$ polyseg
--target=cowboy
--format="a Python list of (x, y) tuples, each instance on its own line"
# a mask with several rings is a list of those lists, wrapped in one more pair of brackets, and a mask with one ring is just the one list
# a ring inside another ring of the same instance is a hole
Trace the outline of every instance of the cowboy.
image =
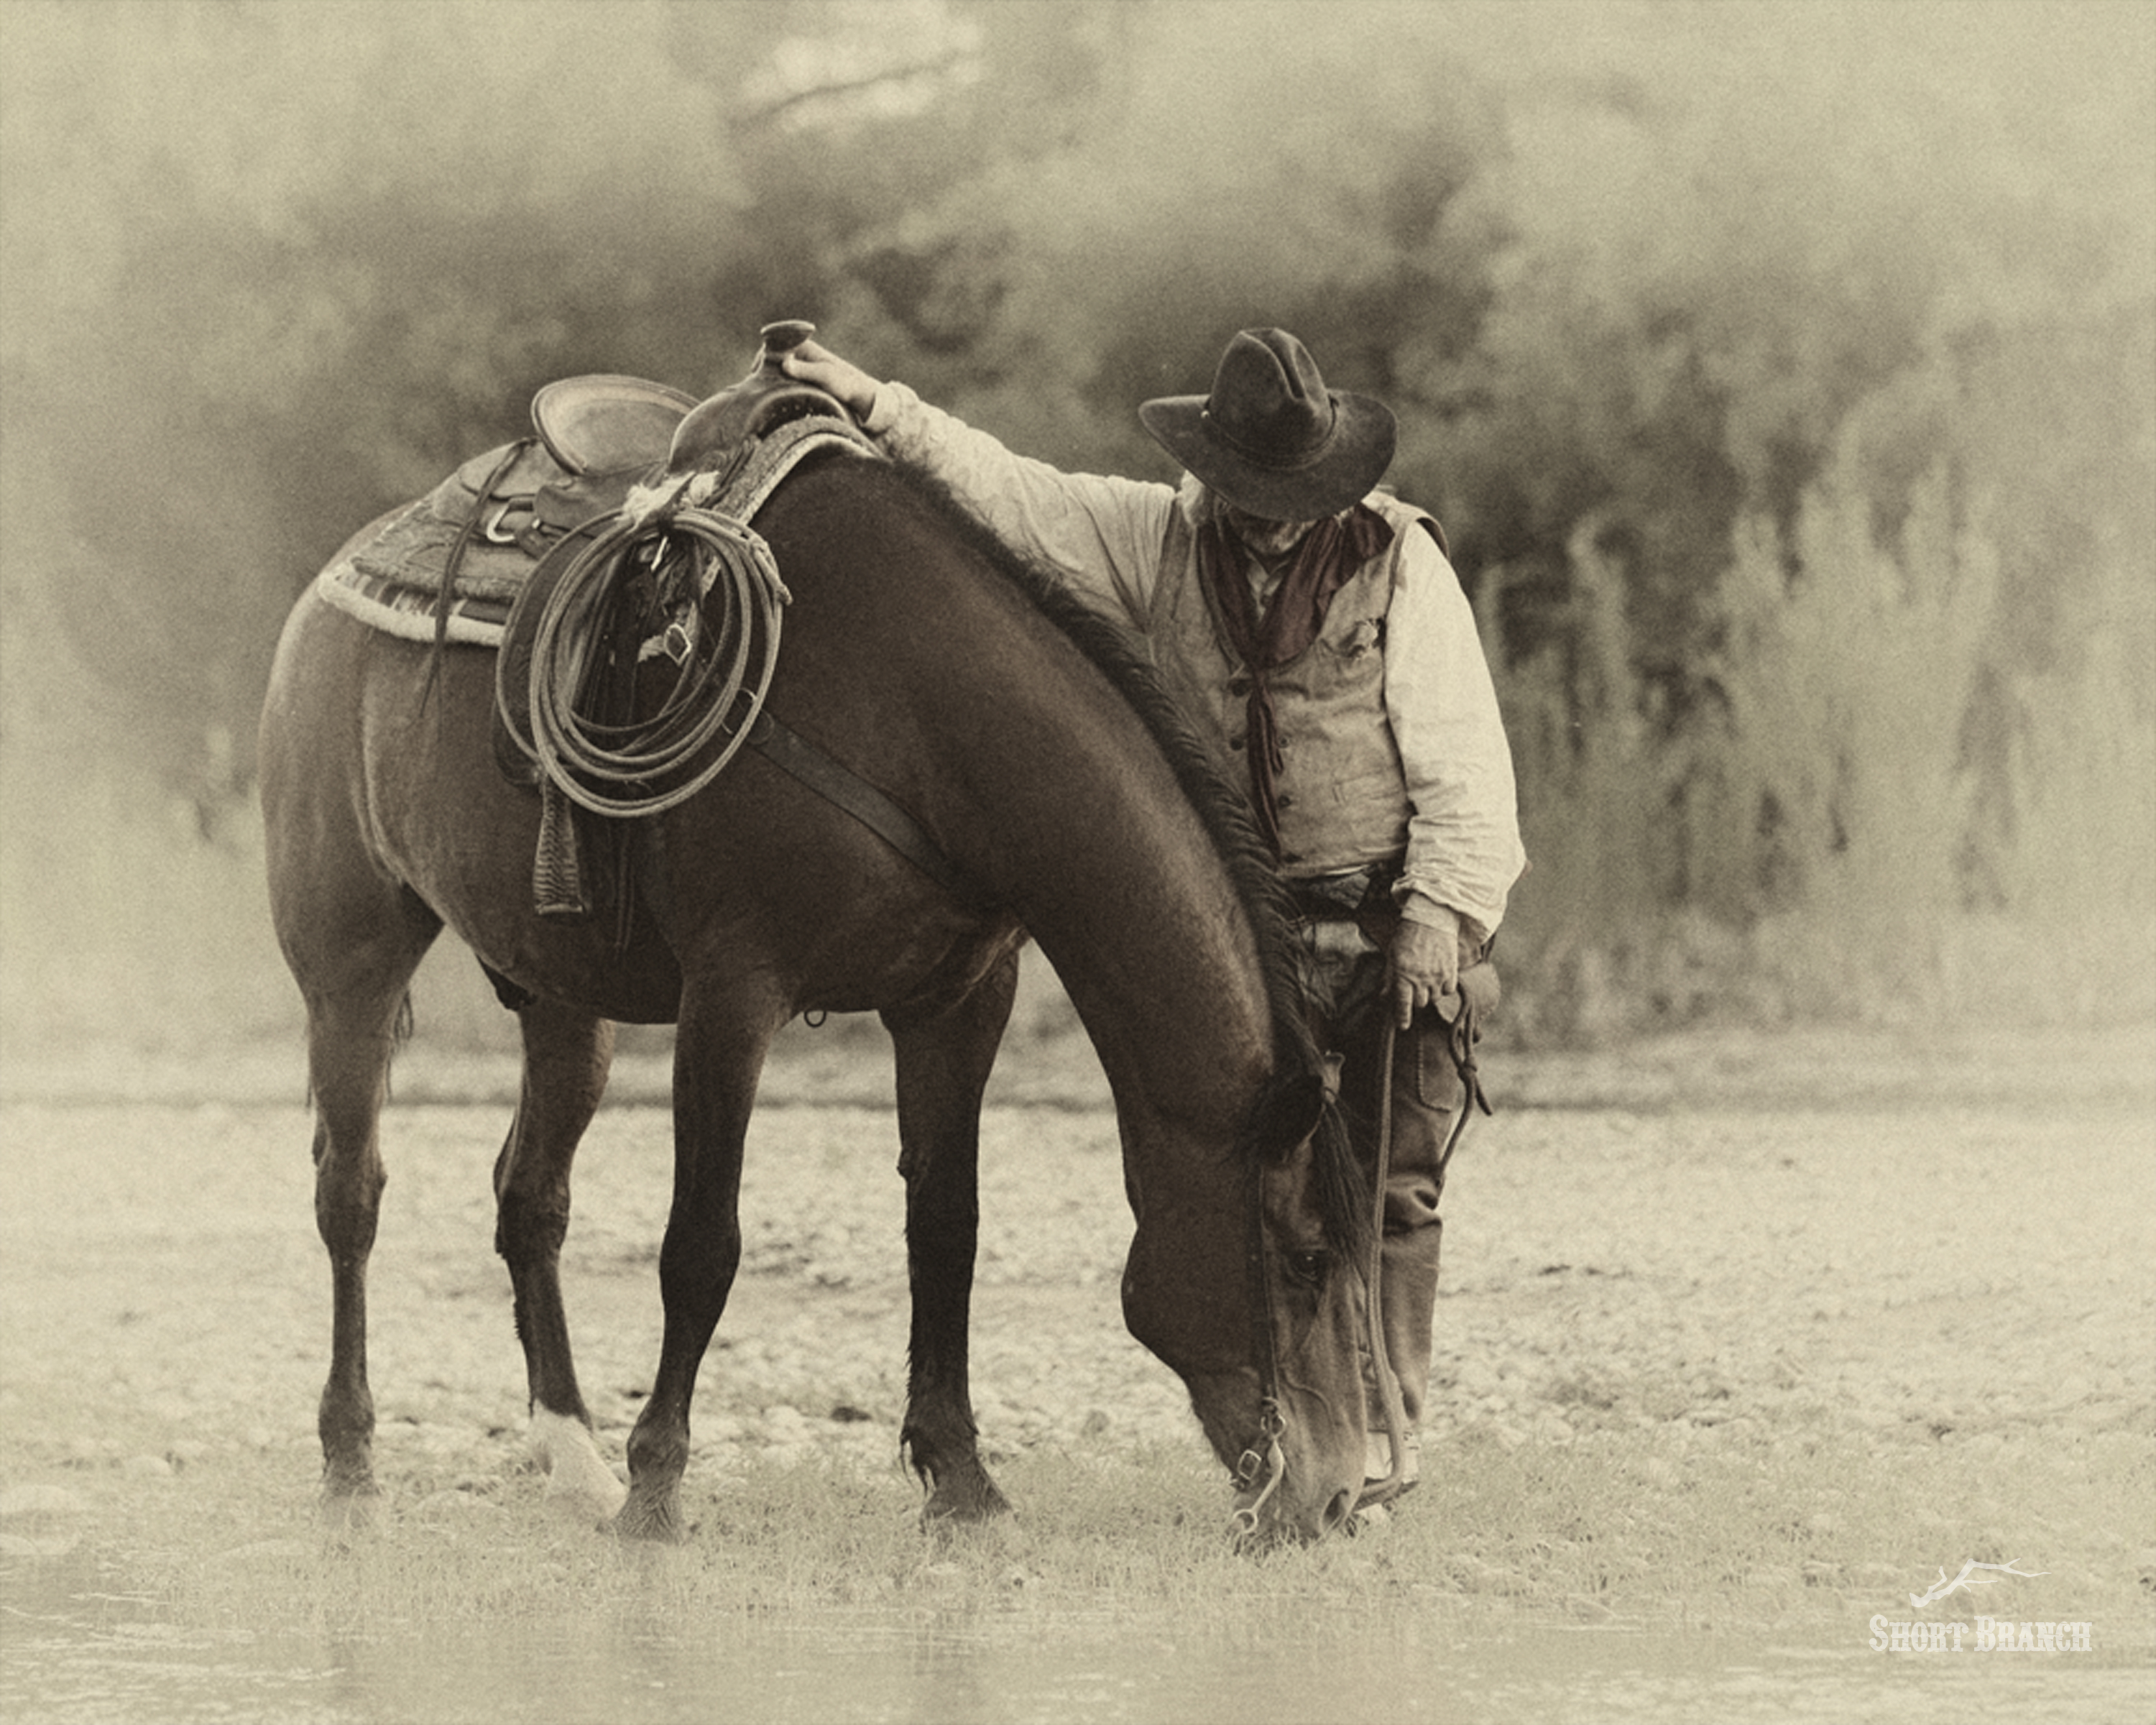
[[(895, 382), (882, 382), (810, 340), (792, 351), (783, 369), (835, 396), (888, 454), (937, 478), (995, 533), (1150, 638), (1157, 665), (1224, 768), (1243, 785), (1285, 877), (1328, 998), (1315, 1030), (1342, 1058), (1342, 1096), (1360, 1155), (1373, 1168), (1387, 1045), (1391, 1034), (1390, 1141), (1381, 1266), (1384, 1343), (1412, 1435), (1427, 1394), (1441, 1230), (1438, 1206), (1452, 1122), (1466, 1101), (1446, 1044), (1465, 971), (1495, 983), (1484, 961), (1523, 866), (1512, 760), (1475, 622), (1434, 517), (1376, 488), (1394, 453), (1394, 416), (1376, 399), (1327, 388), (1312, 355), (1291, 333), (1266, 327), (1238, 333), (1220, 360), (1209, 394), (1146, 401), (1139, 419), (1187, 472), (1181, 486), (1065, 472), (1019, 455)], [(1384, 1440), (1373, 1439), (1371, 1498), (1405, 1490), (1419, 1467), (1411, 1435), (1396, 1467)]]

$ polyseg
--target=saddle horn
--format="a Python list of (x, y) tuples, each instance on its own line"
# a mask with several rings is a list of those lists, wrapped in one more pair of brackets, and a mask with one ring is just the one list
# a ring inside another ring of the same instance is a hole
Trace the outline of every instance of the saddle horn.
[(844, 409), (827, 392), (787, 377), (782, 367), (784, 356), (814, 333), (814, 323), (789, 319), (763, 326), (757, 363), (741, 382), (696, 407), (681, 420), (674, 434), (665, 466), (669, 478), (690, 474), (733, 452), (742, 444), (789, 421), (812, 414), (845, 418)]

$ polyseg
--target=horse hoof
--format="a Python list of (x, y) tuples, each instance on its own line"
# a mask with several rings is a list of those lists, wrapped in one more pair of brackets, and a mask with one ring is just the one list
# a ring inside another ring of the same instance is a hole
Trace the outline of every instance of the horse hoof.
[(688, 1529), (682, 1522), (677, 1505), (670, 1502), (654, 1502), (640, 1498), (633, 1489), (610, 1525), (618, 1537), (649, 1543), (680, 1545), (687, 1543)]
[(325, 1499), (374, 1497), (379, 1493), (372, 1467), (370, 1456), (363, 1452), (356, 1458), (325, 1459), (321, 1487)]
[(952, 1525), (983, 1523), (1013, 1513), (1011, 1504), (983, 1470), (975, 1469), (955, 1481), (937, 1482), (922, 1507), (921, 1519), (924, 1530)]
[(544, 1507), (549, 1515), (568, 1526), (605, 1529), (615, 1525), (626, 1501), (626, 1491), (617, 1483), (611, 1493), (562, 1489), (550, 1485), (543, 1496)]
[(380, 1496), (371, 1478), (362, 1487), (326, 1487), (318, 1506), (318, 1520), (324, 1531), (333, 1537), (354, 1535), (374, 1528), (380, 1521)]

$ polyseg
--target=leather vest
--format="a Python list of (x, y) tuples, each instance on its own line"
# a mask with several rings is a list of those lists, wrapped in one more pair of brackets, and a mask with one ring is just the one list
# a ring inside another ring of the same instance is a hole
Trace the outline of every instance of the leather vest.
[[(1400, 859), (1405, 851), (1411, 806), (1384, 700), (1385, 624), (1406, 535), (1424, 525), (1443, 546), (1434, 517), (1379, 492), (1365, 500), (1395, 531), (1390, 545), (1342, 585), (1330, 607), (1323, 629), (1306, 652), (1269, 674), (1285, 762), (1277, 777), (1283, 872), (1292, 878), (1332, 873)], [(1157, 665), (1223, 772), (1240, 788), (1250, 784), (1244, 733), (1250, 676), (1227, 641), (1214, 595), (1198, 569), (1195, 535), (1180, 497), (1172, 511), (1147, 627)]]

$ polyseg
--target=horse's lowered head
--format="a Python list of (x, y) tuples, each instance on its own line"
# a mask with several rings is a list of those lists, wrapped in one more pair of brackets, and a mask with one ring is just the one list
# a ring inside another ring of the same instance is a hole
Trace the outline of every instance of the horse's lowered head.
[(1371, 1332), (1363, 1272), (1370, 1236), (1368, 1201), (1336, 1103), (1331, 1071), (1316, 1060), (1264, 1086), (1232, 1164), (1214, 1167), (1215, 1179), (1238, 1183), (1240, 1201), (1223, 1204), (1218, 1184), (1209, 1191), (1146, 1189), (1135, 1194), (1139, 1223), (1122, 1281), (1122, 1304), (1130, 1332), (1183, 1378), (1209, 1440), (1231, 1474), (1235, 1496), (1233, 1531), (1252, 1543), (1313, 1539), (1347, 1526), (1364, 1482), (1368, 1427), (1364, 1358)]

